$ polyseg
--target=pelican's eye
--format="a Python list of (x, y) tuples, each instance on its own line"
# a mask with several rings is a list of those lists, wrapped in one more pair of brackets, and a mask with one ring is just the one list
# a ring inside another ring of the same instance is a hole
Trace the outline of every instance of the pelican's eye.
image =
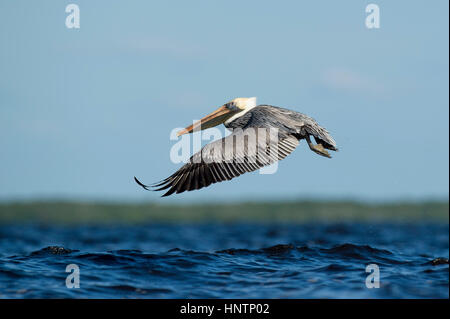
[(236, 102), (227, 102), (229, 103), (225, 104), (225, 107), (232, 111), (236, 111), (238, 109), (235, 103)]

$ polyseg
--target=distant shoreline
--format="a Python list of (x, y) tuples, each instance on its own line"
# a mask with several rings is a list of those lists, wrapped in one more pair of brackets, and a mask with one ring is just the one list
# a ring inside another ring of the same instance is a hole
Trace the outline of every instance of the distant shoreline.
[(178, 204), (100, 202), (66, 201), (21, 201), (5, 203), (0, 203), (0, 224), (35, 222), (45, 224), (53, 223), (64, 224), (109, 224), (122, 223), (139, 224), (143, 223), (210, 222), (293, 222), (297, 223), (316, 222), (430, 222), (449, 223), (449, 201), (440, 201), (372, 203), (365, 203), (357, 201), (335, 201), (301, 200), (299, 201), (280, 201), (237, 203), (226, 204), (222, 203), (188, 204), (184, 205)]

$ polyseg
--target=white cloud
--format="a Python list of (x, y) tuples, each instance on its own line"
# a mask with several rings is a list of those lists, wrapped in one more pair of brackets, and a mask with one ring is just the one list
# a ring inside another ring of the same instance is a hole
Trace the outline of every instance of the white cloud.
[(354, 71), (344, 68), (330, 68), (323, 73), (322, 78), (322, 82), (326, 87), (330, 89), (342, 91), (346, 91), (352, 93), (357, 93), (377, 95), (385, 93), (385, 87), (380, 83), (373, 79), (368, 76), (360, 74)]
[(207, 49), (203, 47), (185, 40), (162, 36), (142, 35), (131, 35), (127, 36), (118, 36), (113, 39), (106, 39), (102, 41), (73, 41), (64, 43), (59, 46), (60, 50), (76, 52), (77, 55), (114, 55), (126, 53), (145, 55), (158, 54), (156, 55), (174, 56), (180, 58), (199, 58), (204, 57), (207, 53)]
[(118, 46), (123, 49), (144, 53), (157, 53), (168, 54), (177, 56), (182, 57), (191, 57), (195, 56), (202, 55), (204, 52), (203, 48), (182, 40), (165, 37), (153, 36), (133, 36), (126, 39), (119, 40)]

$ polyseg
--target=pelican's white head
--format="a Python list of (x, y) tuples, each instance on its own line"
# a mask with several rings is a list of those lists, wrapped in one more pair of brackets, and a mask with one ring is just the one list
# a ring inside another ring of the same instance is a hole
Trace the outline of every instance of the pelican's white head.
[(226, 120), (223, 122), (226, 124), (230, 123), (235, 120), (235, 119), (240, 117), (253, 108), (256, 107), (256, 97), (253, 97), (249, 98), (236, 98), (226, 104), (230, 104), (230, 107), (234, 107), (236, 109), (236, 113)]
[(199, 121), (193, 124), (178, 132), (177, 135), (178, 136), (188, 133), (190, 133), (199, 128), (202, 130), (216, 126), (223, 123), (227, 124), (231, 122), (237, 118), (243, 115), (250, 110), (256, 106), (256, 97), (252, 97), (250, 98), (236, 98), (228, 102), (212, 113), (206, 116)]
[(235, 106), (241, 110), (247, 110), (252, 108), (256, 106), (256, 97), (252, 97), (250, 98), (236, 98), (227, 103), (226, 105), (229, 104)]

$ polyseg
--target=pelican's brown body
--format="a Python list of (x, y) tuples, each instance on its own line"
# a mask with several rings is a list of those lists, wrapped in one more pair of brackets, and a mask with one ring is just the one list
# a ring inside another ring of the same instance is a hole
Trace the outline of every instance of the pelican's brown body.
[[(208, 144), (190, 158), (189, 162), (184, 165), (172, 175), (154, 186), (156, 191), (168, 189), (164, 196), (203, 188), (215, 183), (227, 180), (271, 164), (284, 158), (294, 150), (302, 139), (306, 140), (311, 150), (322, 156), (331, 157), (326, 150), (338, 151), (336, 143), (326, 129), (317, 124), (315, 120), (304, 114), (283, 108), (267, 105), (256, 105), (256, 98), (238, 98), (227, 103), (214, 112), (178, 133), (180, 135), (222, 124), (233, 132), (226, 137)], [(149, 188), (135, 178), (137, 183), (148, 190)], [(310, 136), (313, 136), (317, 144), (311, 142)], [(254, 145), (248, 145), (249, 141), (256, 141)], [(240, 139), (247, 142), (241, 143), (235, 143)], [(268, 134), (261, 134), (261, 130), (266, 130)], [(268, 152), (269, 149), (276, 149), (276, 152)], [(224, 147), (230, 143), (235, 147)], [(276, 135), (272, 135), (275, 130)]]

